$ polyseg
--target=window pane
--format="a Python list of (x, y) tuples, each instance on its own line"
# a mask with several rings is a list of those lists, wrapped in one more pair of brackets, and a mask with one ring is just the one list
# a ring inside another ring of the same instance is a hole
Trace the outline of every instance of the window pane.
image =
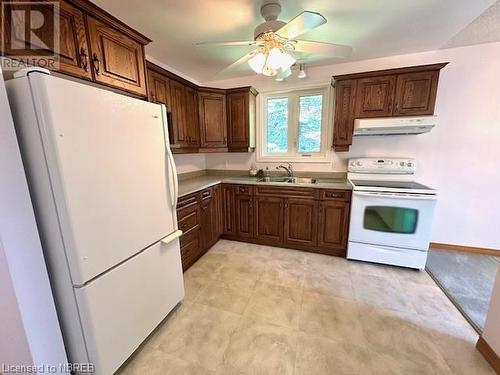
[(416, 209), (399, 207), (379, 206), (367, 206), (364, 213), (364, 221), (363, 225), (365, 229), (384, 232), (411, 234), (415, 233), (418, 219), (418, 212)]
[(313, 95), (311, 96), (301, 96), (299, 100), (299, 121), (298, 138), (297, 142), (298, 152), (303, 153), (320, 152), (321, 144), (321, 133), (322, 111), (322, 103), (323, 95)]
[(267, 100), (267, 152), (272, 153), (282, 153), (287, 152), (288, 146), (288, 98), (274, 98)]

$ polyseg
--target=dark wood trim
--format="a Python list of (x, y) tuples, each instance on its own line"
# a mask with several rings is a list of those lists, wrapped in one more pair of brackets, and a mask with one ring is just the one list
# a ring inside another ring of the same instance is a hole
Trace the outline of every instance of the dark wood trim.
[(199, 87), (194, 83), (169, 71), (147, 60), (146, 61), (146, 68), (154, 71), (171, 79), (173, 79), (181, 83), (194, 89), (198, 90)]
[(500, 358), (498, 354), (496, 353), (482, 336), (480, 336), (477, 342), (476, 347), (477, 349), (491, 366), (495, 371), (498, 374), (500, 374)]
[(445, 63), (440, 63), (407, 67), (373, 71), (357, 73), (354, 73), (332, 76), (335, 81), (350, 79), (356, 79), (361, 78), (374, 77), (384, 75), (394, 75), (408, 73), (426, 71), (435, 70), (439, 70), (446, 66), (449, 62), (443, 62)]
[(141, 33), (132, 28), (109, 13), (91, 2), (87, 0), (66, 0), (81, 9), (90, 14), (101, 21), (108, 24), (112, 26), (121, 32), (127, 35), (138, 42), (142, 44), (147, 44), (153, 41)]
[(500, 256), (500, 249), (484, 248), (450, 244), (431, 242), (428, 248), (433, 248), (443, 250), (451, 250), (455, 251), (487, 255)]
[(254, 95), (258, 95), (258, 93), (256, 89), (251, 86), (244, 86), (246, 87), (241, 87), (228, 89), (226, 90), (226, 94), (236, 93), (241, 92), (245, 93), (249, 92), (253, 94)]
[(198, 89), (199, 92), (210, 93), (225, 95), (226, 95), (227, 90), (218, 88), (205, 87), (199, 86)]

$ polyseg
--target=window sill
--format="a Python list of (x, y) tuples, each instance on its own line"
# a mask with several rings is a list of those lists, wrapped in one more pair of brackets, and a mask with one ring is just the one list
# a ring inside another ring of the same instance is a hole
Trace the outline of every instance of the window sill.
[(257, 163), (278, 163), (285, 162), (294, 163), (329, 164), (333, 161), (327, 156), (304, 157), (290, 156), (261, 156), (257, 155), (256, 160)]

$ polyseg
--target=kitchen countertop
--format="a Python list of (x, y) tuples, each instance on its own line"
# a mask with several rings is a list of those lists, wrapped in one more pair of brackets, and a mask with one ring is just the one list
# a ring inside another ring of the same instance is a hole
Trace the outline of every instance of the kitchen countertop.
[(257, 177), (245, 176), (239, 177), (227, 176), (205, 175), (179, 180), (179, 197), (187, 195), (221, 183), (238, 184), (244, 184), (272, 186), (303, 187), (310, 187), (318, 189), (327, 189), (352, 190), (352, 186), (346, 179), (324, 178), (318, 178), (319, 182), (315, 184), (295, 183), (273, 182), (257, 182)]

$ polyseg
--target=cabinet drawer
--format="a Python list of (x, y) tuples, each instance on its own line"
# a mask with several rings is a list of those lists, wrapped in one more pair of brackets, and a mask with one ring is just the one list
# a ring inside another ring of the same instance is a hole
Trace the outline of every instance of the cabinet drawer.
[(320, 200), (336, 200), (349, 201), (350, 199), (351, 194), (349, 191), (337, 190), (323, 190), (321, 191), (320, 192)]
[(312, 188), (290, 187), (279, 187), (261, 186), (257, 186), (255, 195), (260, 196), (268, 196), (287, 197), (310, 198), (317, 198), (317, 191)]
[(182, 236), (180, 242), (181, 252), (181, 256), (183, 271), (186, 271), (201, 255), (200, 246), (199, 231), (196, 231), (190, 234)]
[(188, 233), (193, 230), (198, 228), (200, 223), (199, 215), (199, 211), (197, 205), (192, 205), (184, 208), (178, 211), (178, 228), (184, 233)]
[(198, 193), (197, 193), (186, 196), (178, 198), (177, 208), (178, 212), (181, 208), (194, 204), (196, 204), (198, 200)]
[(235, 194), (244, 195), (252, 195), (253, 193), (253, 187), (249, 185), (239, 185), (235, 186)]
[(213, 195), (212, 190), (213, 189), (206, 189), (202, 191), (201, 194), (202, 199), (207, 199), (212, 198)]

